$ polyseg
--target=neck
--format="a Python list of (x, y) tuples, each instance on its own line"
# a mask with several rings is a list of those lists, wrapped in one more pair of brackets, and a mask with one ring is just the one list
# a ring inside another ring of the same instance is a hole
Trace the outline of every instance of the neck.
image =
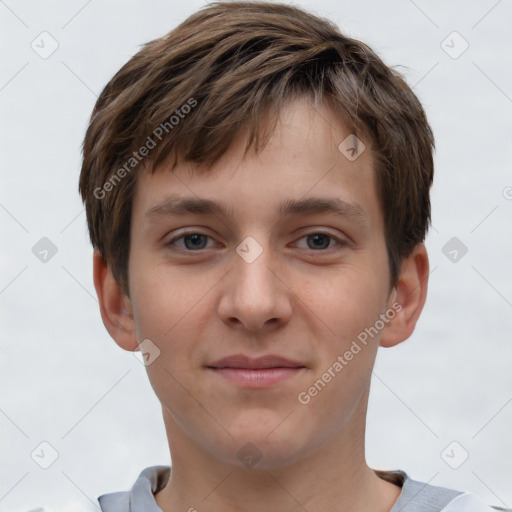
[(257, 465), (251, 469), (217, 460), (191, 440), (174, 422), (170, 416), (164, 412), (164, 418), (169, 439), (173, 440), (171, 445), (172, 463), (171, 477), (165, 488), (156, 495), (156, 502), (164, 512), (172, 512), (178, 510), (219, 512), (230, 511), (259, 512), (263, 510), (278, 510), (282, 512), (339, 510), (357, 512), (372, 510), (376, 512), (389, 512), (400, 493), (400, 487), (380, 479), (367, 465), (364, 456), (364, 414), (361, 422), (355, 422), (307, 457), (302, 458), (291, 465), (266, 469), (258, 469)]

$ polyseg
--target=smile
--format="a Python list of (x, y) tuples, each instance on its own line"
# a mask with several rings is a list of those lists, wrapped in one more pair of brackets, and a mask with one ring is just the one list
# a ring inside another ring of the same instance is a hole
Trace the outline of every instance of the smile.
[(295, 376), (302, 372), (307, 367), (299, 362), (294, 361), (278, 356), (273, 355), (252, 359), (244, 355), (237, 355), (224, 358), (207, 365), (207, 369), (236, 385), (248, 388), (267, 388), (282, 382)]

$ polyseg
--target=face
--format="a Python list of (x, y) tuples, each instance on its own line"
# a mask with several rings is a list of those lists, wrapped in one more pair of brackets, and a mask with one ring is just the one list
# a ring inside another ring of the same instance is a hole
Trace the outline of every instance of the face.
[(383, 219), (377, 197), (371, 152), (369, 146), (353, 161), (337, 148), (351, 134), (326, 106), (312, 107), (306, 100), (296, 100), (285, 108), (273, 137), (261, 153), (242, 158), (245, 141), (241, 137), (211, 170), (201, 173), (194, 166), (182, 165), (171, 172), (164, 168), (139, 176), (133, 205), (129, 267), (130, 301), (139, 343), (148, 338), (150, 358), (157, 356), (147, 367), (150, 381), (161, 403), (171, 444), (192, 446), (226, 463), (246, 465), (246, 455), (260, 457), (258, 468), (283, 467), (341, 440), (348, 431), (364, 431), (364, 413), (370, 376), (380, 336), (387, 327), (392, 300)]

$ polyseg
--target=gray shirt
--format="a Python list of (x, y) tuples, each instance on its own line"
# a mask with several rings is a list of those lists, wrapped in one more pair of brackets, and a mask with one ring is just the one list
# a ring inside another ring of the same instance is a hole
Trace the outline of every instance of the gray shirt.
[[(506, 510), (512, 512), (510, 509), (501, 509), (497, 507), (488, 507), (475, 496), (471, 494), (431, 485), (412, 480), (402, 471), (376, 471), (378, 476), (401, 487), (402, 491), (390, 512), (493, 512), (497, 510)], [(166, 485), (170, 477), (170, 466), (152, 466), (143, 470), (130, 491), (106, 494), (99, 497), (98, 501), (103, 512), (162, 512), (161, 508), (155, 502), (154, 495)]]

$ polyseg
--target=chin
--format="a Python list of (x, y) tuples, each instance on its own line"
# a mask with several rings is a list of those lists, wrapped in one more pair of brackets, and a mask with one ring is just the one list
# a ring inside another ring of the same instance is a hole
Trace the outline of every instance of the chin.
[(296, 425), (282, 420), (287, 416), (283, 415), (276, 421), (276, 417), (272, 417), (272, 421), (267, 421), (261, 416), (249, 423), (245, 422), (230, 430), (233, 437), (233, 443), (226, 461), (231, 464), (252, 469), (269, 470), (283, 468), (292, 464), (299, 459), (307, 456), (308, 452), (312, 451), (310, 444), (315, 444), (313, 438), (309, 439), (304, 425)]
[(248, 436), (235, 441), (233, 446), (223, 447), (215, 444), (213, 456), (218, 459), (229, 465), (244, 468), (255, 470), (274, 470), (288, 467), (301, 458), (303, 450), (294, 442), (286, 441), (282, 439), (277, 439), (270, 441), (263, 436), (259, 439), (248, 440)]

